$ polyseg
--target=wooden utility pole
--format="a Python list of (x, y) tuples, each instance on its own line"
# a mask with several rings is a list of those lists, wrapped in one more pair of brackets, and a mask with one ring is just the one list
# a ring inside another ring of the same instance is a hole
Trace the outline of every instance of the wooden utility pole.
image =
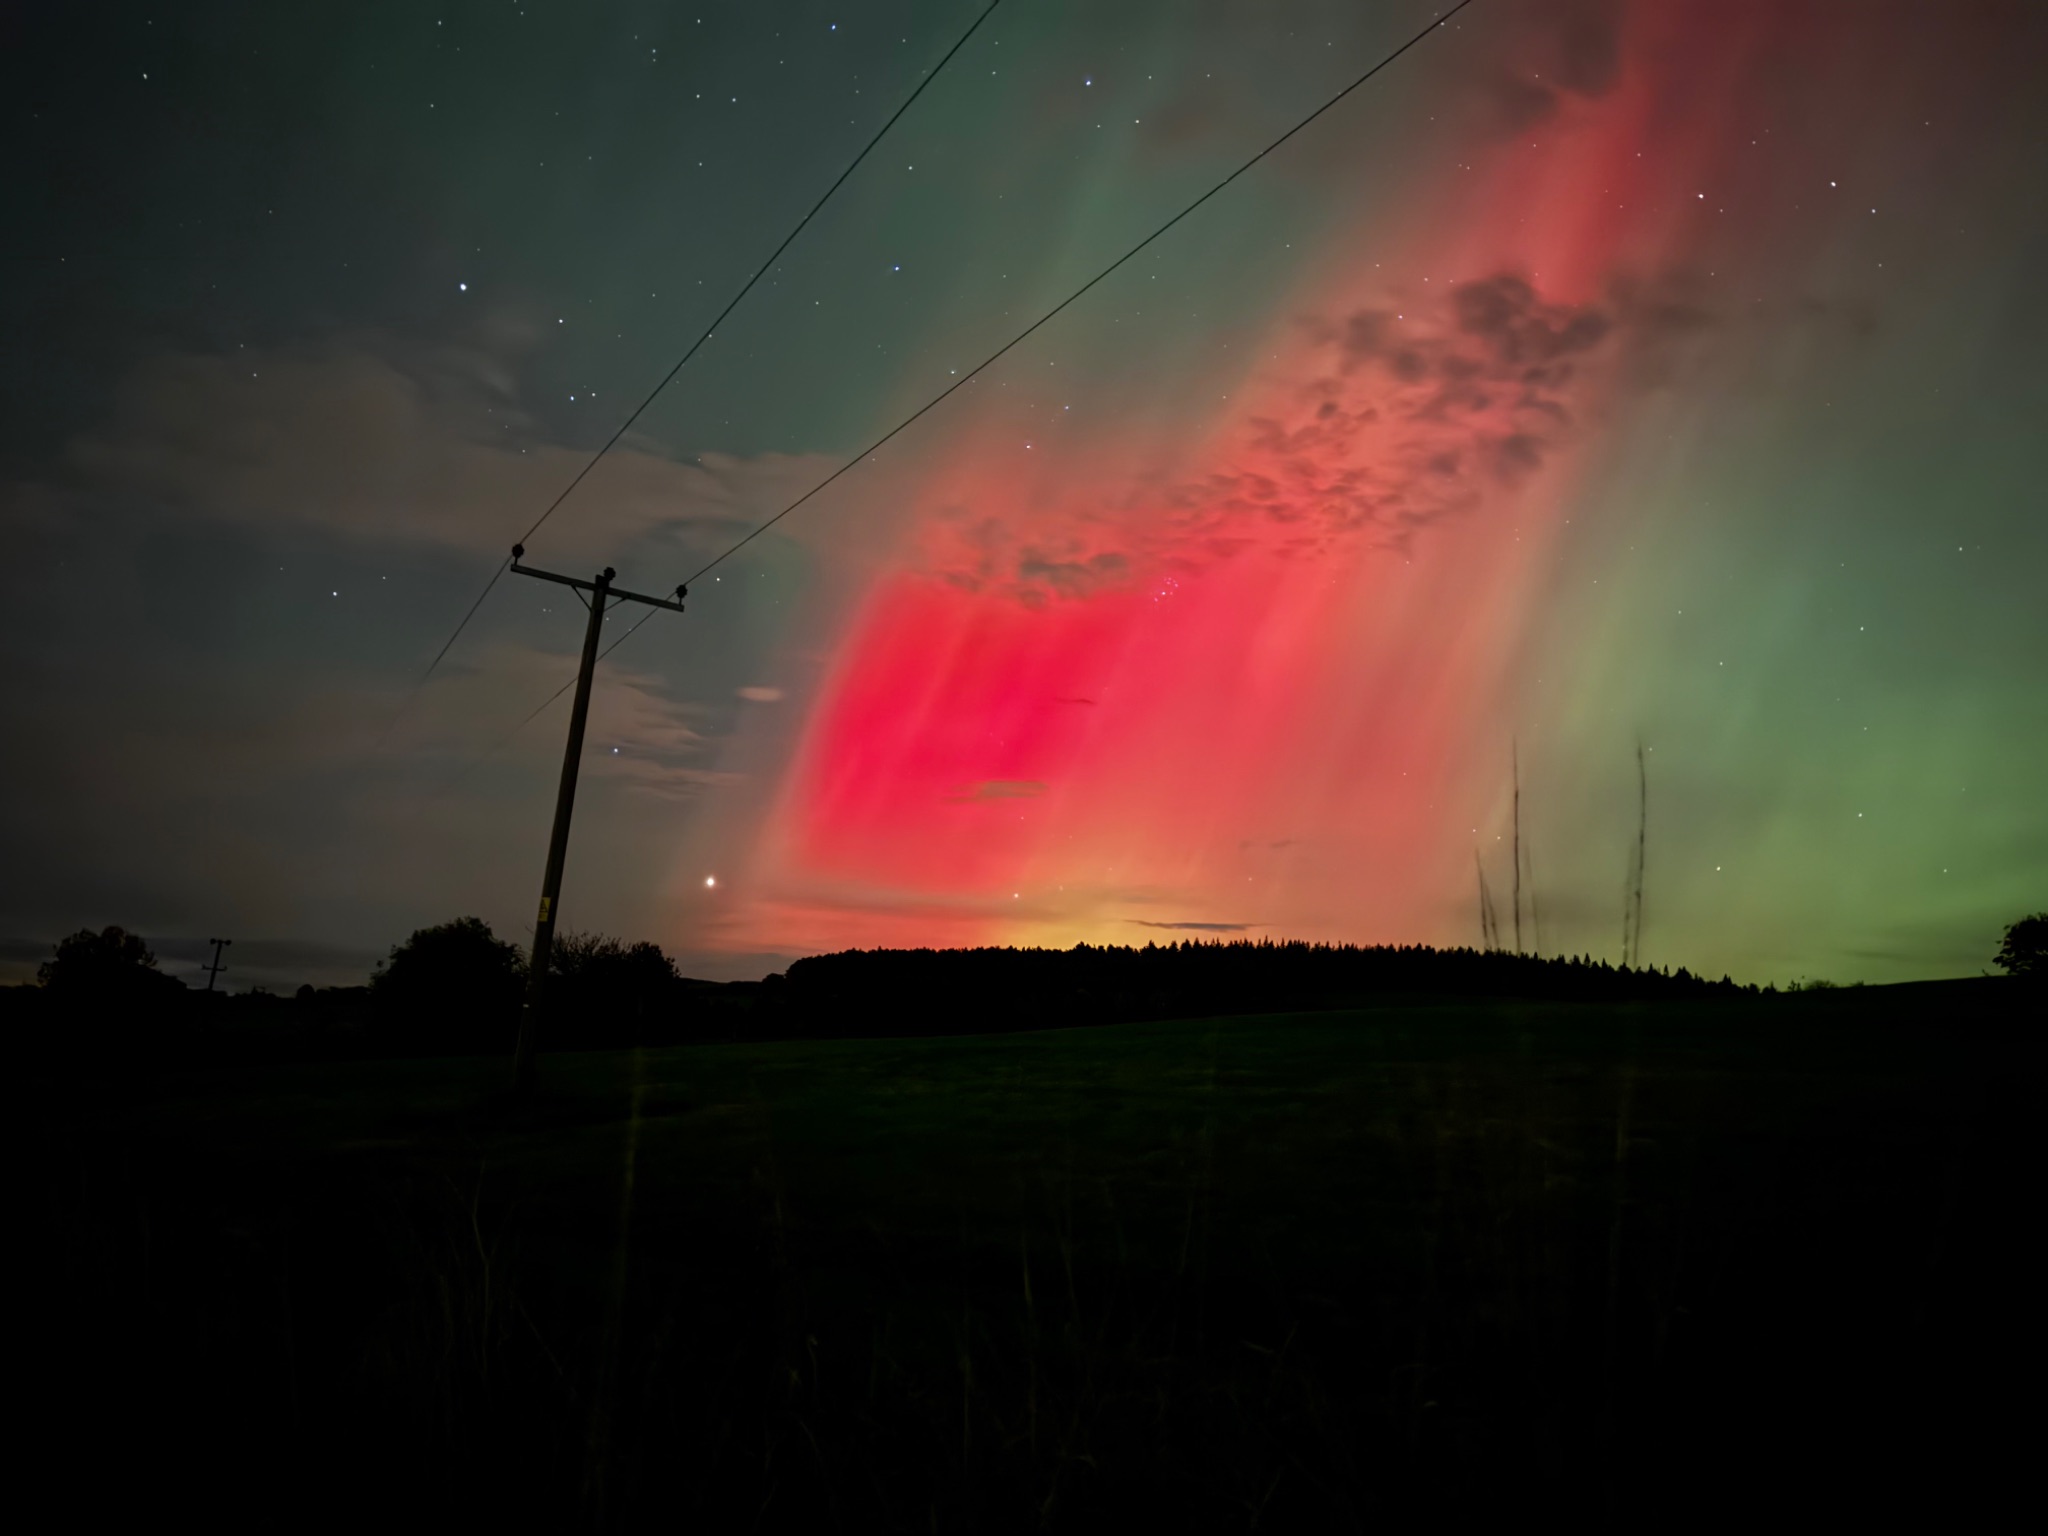
[(212, 938), (207, 941), (215, 947), (212, 963), (203, 967), (209, 974), (208, 986), (205, 990), (210, 993), (215, 990), (215, 983), (217, 976), (225, 967), (222, 958), (222, 951), (233, 940), (221, 938)]
[(519, 1022), (514, 1061), (515, 1090), (523, 1095), (531, 1088), (542, 1020), (547, 978), (592, 683), (605, 613), (616, 602), (633, 601), (682, 613), (686, 588), (678, 586), (674, 599), (656, 598), (611, 587), (615, 571), (608, 567), (590, 582), (522, 566), (523, 546), (514, 545), (512, 572), (574, 588), (589, 610), (534, 934), (526, 993)]

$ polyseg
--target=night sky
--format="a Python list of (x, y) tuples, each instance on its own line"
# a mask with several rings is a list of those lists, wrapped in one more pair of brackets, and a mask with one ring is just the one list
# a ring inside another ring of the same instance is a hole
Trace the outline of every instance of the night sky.
[[(1758, 982), (1977, 974), (2009, 921), (2048, 902), (2048, 238), (2048, 8), (2033, 4), (1479, 0), (855, 471), (693, 586), (687, 615), (657, 614), (600, 669), (561, 921), (663, 943), (693, 975), (746, 978), (843, 946), (1116, 943), (1236, 934), (1361, 942), (1477, 943), (1475, 849), (1497, 894), (1510, 887), (1511, 756), (1518, 753), (1531, 942), (1618, 959), (1641, 741), (1650, 782), (1643, 959)], [(506, 576), (424, 688), (420, 675), (504, 555), (980, 12), (983, 4), (358, 4), (25, 6), (3, 19), (8, 120), (0, 641), (10, 697), (0, 796), (0, 952), (18, 980), (63, 932), (116, 922), (146, 934), (178, 975), (222, 934), (237, 986), (354, 982), (411, 928), (470, 912), (524, 941), (538, 893), (566, 704), (498, 743), (573, 672), (583, 613), (559, 589)], [(1442, 9), (1405, 0), (1005, 0), (782, 260), (528, 546), (537, 565), (667, 591), (975, 364)]]

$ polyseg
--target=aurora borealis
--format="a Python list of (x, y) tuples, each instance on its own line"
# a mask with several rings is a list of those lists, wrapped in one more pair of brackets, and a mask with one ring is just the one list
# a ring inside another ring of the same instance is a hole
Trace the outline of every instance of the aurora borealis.
[[(1531, 935), (1547, 951), (1617, 955), (1640, 740), (1651, 779), (1645, 960), (1753, 981), (1970, 975), (2048, 890), (2045, 318), (2043, 14), (2024, 5), (1477, 2), (845, 479), (693, 586), (688, 616), (660, 615), (601, 669), (563, 921), (658, 939), (696, 975), (756, 976), (801, 953), (859, 945), (1135, 943), (1217, 933), (1359, 942), (1476, 943), (1474, 851), (1507, 889), (1511, 753), (1519, 754)], [(39, 215), (10, 242), (5, 646), (16, 687), (3, 827), (13, 959), (82, 924), (126, 923), (178, 957), (204, 933), (233, 931), (252, 980), (353, 976), (404, 930), (468, 910), (520, 936), (539, 881), (562, 712), (489, 749), (572, 670), (581, 613), (507, 579), (424, 690), (412, 686), (493, 565), (980, 9), (979, 5), (210, 9), (14, 25), (12, 203)], [(536, 563), (658, 591), (690, 573), (951, 381), (1431, 18), (1417, 4), (1004, 4), (650, 413), (530, 543)]]

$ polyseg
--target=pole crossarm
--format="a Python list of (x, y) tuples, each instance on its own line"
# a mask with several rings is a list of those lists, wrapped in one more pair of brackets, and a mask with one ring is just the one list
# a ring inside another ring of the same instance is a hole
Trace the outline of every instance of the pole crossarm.
[(232, 943), (232, 939), (220, 938), (211, 938), (207, 941), (215, 947), (211, 963), (201, 967), (210, 975), (206, 990), (210, 993), (214, 990), (218, 975), (227, 968), (222, 957), (224, 949)]
[[(524, 547), (515, 546), (513, 563), (510, 568), (513, 573), (563, 585), (583, 591), (596, 592), (600, 583), (549, 572), (518, 563)], [(684, 612), (682, 598), (686, 597), (686, 587), (679, 585), (673, 598), (658, 598), (605, 585), (604, 590), (609, 598), (638, 602), (653, 607), (678, 612)], [(609, 567), (605, 574), (607, 583), (611, 574)]]

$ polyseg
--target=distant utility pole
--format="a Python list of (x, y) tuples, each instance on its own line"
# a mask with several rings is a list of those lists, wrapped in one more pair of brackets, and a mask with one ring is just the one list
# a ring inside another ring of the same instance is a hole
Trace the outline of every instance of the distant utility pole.
[(1634, 944), (1633, 968), (1641, 968), (1641, 942), (1643, 931), (1643, 907), (1647, 822), (1647, 779), (1644, 747), (1639, 740), (1636, 753), (1639, 777), (1639, 814), (1638, 837), (1634, 866), (1632, 929)]
[(1483, 862), (1475, 846), (1475, 863), (1478, 881), (1479, 911), (1482, 933), (1482, 951), (1491, 953), (1500, 947), (1498, 921), (1484, 872)]
[(1639, 783), (1639, 805), (1638, 836), (1624, 890), (1623, 964), (1625, 968), (1639, 968), (1641, 963), (1642, 910), (1647, 823), (1647, 784), (1645, 751), (1639, 740), (1636, 753)]
[(515, 1090), (523, 1094), (531, 1087), (554, 931), (594, 669), (606, 611), (617, 602), (633, 601), (681, 613), (687, 588), (678, 586), (674, 599), (657, 598), (610, 587), (615, 571), (608, 567), (590, 582), (519, 565), (524, 546), (514, 545), (512, 572), (574, 588), (589, 610), (534, 935), (527, 988), (518, 1030), (514, 1063)]
[(232, 943), (232, 939), (212, 938), (207, 941), (214, 946), (214, 956), (211, 964), (201, 967), (209, 973), (209, 980), (206, 991), (210, 993), (215, 990), (215, 982), (219, 973), (225, 969), (222, 953), (225, 947)]
[(1513, 805), (1513, 847), (1514, 867), (1513, 890), (1513, 920), (1515, 951), (1519, 955), (1523, 952), (1522, 933), (1522, 862), (1519, 802), (1519, 777), (1518, 742), (1511, 744), (1511, 766)]

